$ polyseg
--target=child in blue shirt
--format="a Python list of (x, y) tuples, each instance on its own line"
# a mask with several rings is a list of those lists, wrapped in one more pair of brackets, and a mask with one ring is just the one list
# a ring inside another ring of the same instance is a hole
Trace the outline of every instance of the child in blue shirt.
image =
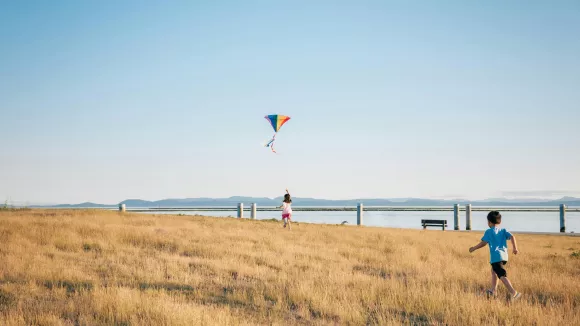
[(508, 255), (507, 240), (511, 240), (514, 254), (518, 253), (517, 245), (515, 237), (508, 231), (498, 226), (501, 224), (501, 214), (495, 210), (489, 213), (487, 217), (489, 229), (484, 234), (479, 244), (469, 249), (470, 253), (471, 253), (489, 244), (490, 253), (491, 273), (491, 289), (487, 291), (488, 295), (494, 296), (497, 288), (498, 282), (497, 283), (498, 277), (509, 291), (511, 295), (512, 300), (519, 299), (522, 294), (516, 291), (507, 277), (507, 273), (505, 266), (508, 260)]

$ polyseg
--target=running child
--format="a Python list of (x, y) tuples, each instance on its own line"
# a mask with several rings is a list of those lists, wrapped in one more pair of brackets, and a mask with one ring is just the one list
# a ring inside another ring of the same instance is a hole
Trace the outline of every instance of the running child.
[(284, 227), (285, 229), (288, 224), (289, 231), (291, 228), (291, 224), (290, 226), (292, 214), (291, 202), (292, 203), (291, 197), (287, 189), (286, 190), (286, 194), (284, 195), (284, 199), (282, 205), (278, 208), (283, 208), (282, 215), (282, 219), (284, 223)]
[(516, 291), (507, 277), (507, 272), (505, 268), (508, 261), (508, 253), (507, 240), (511, 240), (514, 254), (518, 254), (518, 249), (515, 237), (507, 230), (499, 227), (501, 223), (501, 214), (496, 211), (492, 211), (487, 215), (488, 225), (490, 228), (486, 230), (479, 244), (469, 249), (470, 253), (471, 253), (489, 244), (490, 253), (491, 273), (491, 287), (486, 293), (491, 296), (495, 296), (499, 278), (509, 291), (511, 295), (511, 299), (514, 300), (521, 298), (521, 293)]

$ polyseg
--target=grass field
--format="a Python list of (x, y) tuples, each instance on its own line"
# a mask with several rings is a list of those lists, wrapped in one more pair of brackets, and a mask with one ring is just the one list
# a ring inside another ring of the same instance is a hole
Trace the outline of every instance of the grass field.
[(295, 224), (291, 231), (283, 229), (280, 223), (222, 218), (135, 214), (90, 210), (0, 210), (0, 325), (150, 325), (361, 324), (536, 325), (580, 325), (580, 237), (518, 235), (519, 256), (510, 256), (508, 275), (516, 288), (524, 294), (522, 300), (509, 304), (506, 290), (500, 285), (500, 298), (487, 299), (482, 293), (489, 284), (488, 250), (484, 248), (470, 255), (468, 249), (479, 242), (482, 233), (450, 232), (303, 224)]

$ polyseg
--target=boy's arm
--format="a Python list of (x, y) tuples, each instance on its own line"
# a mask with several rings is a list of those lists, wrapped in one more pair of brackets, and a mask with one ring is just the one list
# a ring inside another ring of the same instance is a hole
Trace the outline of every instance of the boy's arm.
[(516, 237), (512, 235), (511, 238), (511, 240), (513, 248), (513, 252), (514, 254), (518, 254), (519, 252), (517, 245), (517, 243), (515, 238)]
[(481, 241), (480, 243), (473, 247), (472, 246), (469, 250), (471, 254), (472, 252), (481, 248), (487, 245), (487, 242), (485, 241)]
[(286, 189), (286, 193), (290, 195), (288, 189)]

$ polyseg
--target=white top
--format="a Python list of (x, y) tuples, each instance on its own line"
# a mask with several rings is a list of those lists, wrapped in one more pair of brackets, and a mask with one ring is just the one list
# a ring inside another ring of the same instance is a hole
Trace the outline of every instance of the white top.
[(281, 213), (286, 214), (291, 214), (292, 212), (291, 203), (289, 203), (283, 202), (282, 208), (283, 206), (283, 212)]

